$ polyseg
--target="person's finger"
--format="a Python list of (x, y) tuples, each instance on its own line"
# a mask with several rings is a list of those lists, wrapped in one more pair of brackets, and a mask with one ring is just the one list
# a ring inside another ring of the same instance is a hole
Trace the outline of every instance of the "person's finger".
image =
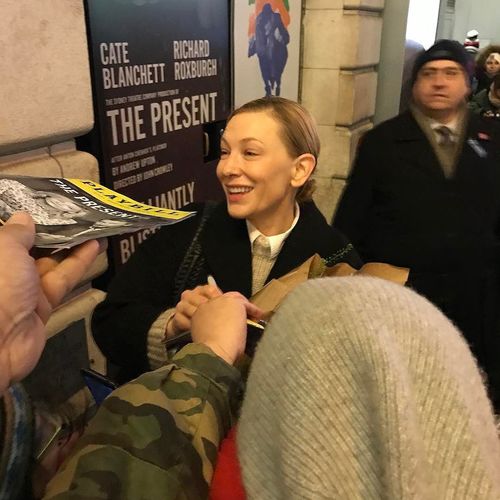
[(212, 299), (220, 296), (224, 294), (220, 290), (217, 286), (211, 285), (199, 285), (194, 289), (190, 291), (200, 296), (206, 297), (208, 299)]
[(51, 314), (53, 308), (46, 295), (46, 294), (40, 291), (38, 299), (38, 305), (37, 303), (36, 311), (41, 320), (44, 325), (46, 324)]
[[(36, 258), (36, 265), (38, 274), (42, 276), (53, 269), (69, 256), (71, 253), (76, 251), (79, 246), (69, 250), (67, 249), (63, 249), (49, 255), (47, 255), (46, 249), (41, 249), (45, 255), (41, 256), (34, 255)], [(99, 245), (99, 254), (107, 248), (107, 239), (101, 239), (97, 241)]]
[(41, 277), (41, 281), (42, 287), (52, 307), (56, 307), (64, 297), (75, 286), (97, 257), (100, 249), (99, 243), (94, 239), (76, 247), (61, 263), (56, 263), (55, 267), (46, 271)]
[(252, 318), (259, 319), (265, 315), (264, 311), (252, 303), (245, 297), (241, 293), (234, 291), (230, 292), (224, 293), (224, 297), (230, 297), (240, 299), (243, 303), (245, 307), (248, 316)]
[(187, 302), (181, 301), (181, 302), (177, 304), (176, 311), (176, 317), (178, 313), (184, 316), (188, 319), (192, 317), (198, 308), (199, 306)]
[(179, 333), (189, 330), (191, 326), (191, 323), (190, 318), (187, 317), (181, 313), (176, 313), (172, 320), (174, 327), (174, 331), (176, 334)]
[(181, 301), (197, 307), (202, 304), (208, 301), (211, 297), (207, 297), (198, 287), (193, 290), (187, 290), (181, 294)]
[(27, 226), (30, 228), (34, 228), (34, 222), (32, 218), (29, 213), (20, 211), (21, 212), (16, 212), (7, 220), (5, 224), (6, 226), (14, 224), (18, 224), (20, 225)]
[(209, 285), (205, 285), (203, 288), (203, 293), (207, 298), (211, 299), (219, 297), (223, 295), (223, 292), (217, 287), (219, 286)]
[(51, 254), (47, 256), (45, 249), (41, 249), (44, 254), (43, 256), (39, 256), (41, 252), (32, 252), (32, 254), (36, 259), (35, 263), (39, 276), (42, 276), (52, 270), (64, 260), (70, 253), (67, 249), (64, 249)]
[(248, 301), (246, 302), (245, 303), (245, 307), (247, 314), (248, 317), (256, 319), (261, 319), (264, 315), (264, 311), (260, 308)]
[(7, 236), (12, 238), (28, 250), (30, 250), (34, 243), (35, 233), (35, 226), (33, 220), (29, 214), (25, 212), (15, 212), (5, 223), (4, 228), (0, 233), (3, 238)]

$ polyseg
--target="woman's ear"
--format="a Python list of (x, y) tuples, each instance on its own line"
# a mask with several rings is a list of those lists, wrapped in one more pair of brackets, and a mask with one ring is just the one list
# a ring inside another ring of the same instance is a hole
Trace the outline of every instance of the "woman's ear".
[(301, 186), (305, 184), (312, 174), (316, 166), (316, 158), (312, 154), (308, 153), (304, 153), (296, 158), (294, 161), (294, 164), (292, 168), (292, 174), (291, 185), (296, 188), (300, 188)]

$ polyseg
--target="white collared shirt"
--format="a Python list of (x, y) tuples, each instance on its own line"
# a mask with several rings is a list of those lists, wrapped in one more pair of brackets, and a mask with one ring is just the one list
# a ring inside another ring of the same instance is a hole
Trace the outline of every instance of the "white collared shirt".
[(266, 236), (261, 233), (250, 221), (246, 220), (248, 234), (252, 250), (254, 241), (261, 235), (266, 238), (270, 246), (270, 258), (272, 259), (276, 258), (280, 251), (286, 239), (297, 223), (299, 219), (300, 215), (300, 209), (298, 203), (295, 203), (295, 216), (293, 221), (289, 229), (281, 234), (270, 236)]

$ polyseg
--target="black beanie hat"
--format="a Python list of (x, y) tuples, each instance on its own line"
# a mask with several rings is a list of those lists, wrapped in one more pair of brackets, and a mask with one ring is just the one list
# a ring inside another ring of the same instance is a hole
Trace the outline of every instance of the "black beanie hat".
[(412, 73), (412, 84), (414, 84), (417, 78), (417, 75), (422, 66), (429, 62), (437, 60), (451, 60), (463, 66), (465, 72), (469, 75), (470, 58), (463, 46), (458, 41), (443, 39), (438, 41), (426, 51), (419, 54), (419, 55), (415, 61)]

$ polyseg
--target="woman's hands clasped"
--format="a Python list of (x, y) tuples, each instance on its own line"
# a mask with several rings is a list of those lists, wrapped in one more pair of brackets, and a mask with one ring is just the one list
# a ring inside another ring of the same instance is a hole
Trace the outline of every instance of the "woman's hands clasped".
[(183, 292), (180, 299), (175, 308), (175, 313), (167, 325), (167, 338), (189, 330), (194, 342), (205, 344), (226, 361), (231, 364), (243, 353), (245, 348), (247, 327), (246, 322), (247, 318), (258, 319), (262, 317), (262, 311), (239, 292), (233, 292), (223, 293), (215, 284), (206, 284)]
[(191, 290), (186, 290), (182, 292), (180, 301), (176, 305), (174, 315), (167, 325), (166, 333), (168, 338), (191, 329), (191, 324), (192, 318), (199, 306), (211, 300), (223, 295), (222, 291), (216, 286), (207, 284), (198, 286)]

